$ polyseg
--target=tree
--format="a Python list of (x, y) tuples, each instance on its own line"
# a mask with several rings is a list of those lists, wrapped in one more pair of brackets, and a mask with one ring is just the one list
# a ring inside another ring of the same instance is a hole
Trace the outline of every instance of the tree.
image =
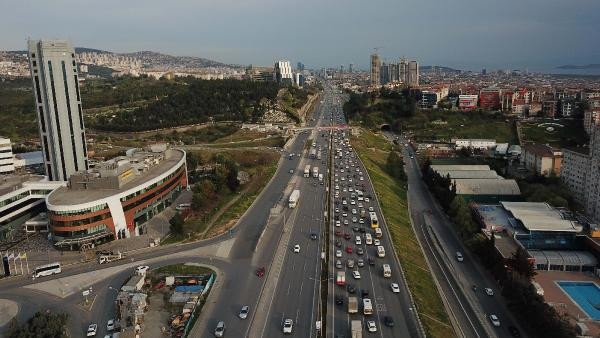
[(183, 234), (184, 226), (184, 221), (182, 217), (179, 213), (177, 213), (169, 220), (170, 226), (170, 232), (175, 235), (181, 235)]
[(62, 313), (53, 314), (48, 310), (44, 312), (37, 312), (22, 326), (15, 320), (12, 321), (6, 333), (6, 337), (25, 338), (35, 338), (39, 337), (50, 338), (64, 338), (68, 337), (66, 333), (66, 324), (69, 318), (68, 314)]
[(522, 277), (529, 281), (534, 277), (536, 273), (529, 259), (529, 256), (526, 250), (521, 247), (518, 247), (517, 251), (514, 253), (510, 263), (512, 268), (514, 272), (518, 274)]
[(406, 176), (404, 170), (404, 164), (402, 159), (396, 151), (391, 151), (388, 156), (386, 162), (386, 169), (388, 173), (393, 177), (400, 180), (405, 180)]

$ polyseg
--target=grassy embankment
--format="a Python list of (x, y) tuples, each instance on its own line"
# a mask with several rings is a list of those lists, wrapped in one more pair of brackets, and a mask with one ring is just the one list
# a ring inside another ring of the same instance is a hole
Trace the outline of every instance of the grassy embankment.
[(378, 135), (363, 130), (360, 137), (351, 137), (351, 143), (367, 169), (371, 178), (392, 237), (394, 247), (402, 265), (411, 291), (415, 301), (419, 316), (424, 326), (427, 335), (433, 337), (453, 337), (454, 333), (448, 317), (428, 266), (421, 250), (410, 222), (407, 205), (406, 182), (395, 179), (388, 175), (385, 170), (386, 160), (392, 148), (391, 144)]
[[(569, 147), (580, 146), (588, 142), (587, 134), (585, 133), (582, 120), (565, 120), (555, 121), (550, 119), (536, 122), (522, 122), (521, 126), (523, 141), (526, 142), (530, 141), (535, 143), (548, 144), (555, 147)], [(552, 129), (548, 130), (546, 129), (550, 126)]]

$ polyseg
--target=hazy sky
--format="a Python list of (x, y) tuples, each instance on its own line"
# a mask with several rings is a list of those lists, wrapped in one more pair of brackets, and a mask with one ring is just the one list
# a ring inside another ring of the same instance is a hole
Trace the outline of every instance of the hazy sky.
[(302, 61), (309, 67), (332, 66), (351, 63), (366, 68), (373, 47), (380, 47), (382, 58), (392, 61), (403, 55), (420, 61), (421, 66), (434, 64), (469, 69), (522, 68), (547, 69), (557, 65), (600, 63), (600, 0), (336, 0), (160, 0), (107, 0), (97, 1), (75, 0), (0, 0), (0, 50), (25, 49), (27, 38), (67, 38), (75, 45), (119, 52), (150, 50), (177, 55), (201, 56), (228, 63), (269, 65), (276, 59), (285, 58), (293, 62)]

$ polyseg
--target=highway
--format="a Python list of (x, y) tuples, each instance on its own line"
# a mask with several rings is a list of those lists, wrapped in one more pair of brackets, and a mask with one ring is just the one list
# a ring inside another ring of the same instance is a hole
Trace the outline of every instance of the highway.
[[(329, 245), (329, 287), (328, 300), (327, 337), (347, 337), (351, 335), (350, 320), (358, 320), (362, 322), (363, 333), (367, 334), (367, 321), (374, 321), (377, 331), (372, 335), (378, 337), (417, 337), (421, 335), (416, 317), (412, 310), (407, 286), (402, 279), (400, 265), (395, 256), (387, 228), (371, 182), (362, 163), (353, 151), (351, 146), (345, 142), (349, 137), (349, 130), (334, 132), (333, 155), (333, 166), (334, 174), (331, 178), (332, 191), (330, 205), (333, 215), (329, 228), (331, 234)], [(337, 105), (332, 112), (335, 123), (345, 124), (342, 110), (343, 98), (340, 94), (334, 101)], [(371, 226), (369, 211), (376, 213), (383, 236), (377, 239)], [(348, 297), (358, 297), (359, 311), (355, 314), (348, 314)], [(370, 299), (373, 306), (373, 314), (363, 315), (362, 298)], [(345, 285), (336, 285), (336, 275), (339, 270), (345, 272)], [(376, 244), (378, 239), (385, 250), (385, 257), (378, 258)], [(387, 278), (383, 276), (383, 264), (388, 264), (391, 268), (391, 277)], [(397, 293), (390, 288), (392, 283), (398, 283)], [(371, 236), (373, 242), (367, 245), (366, 234)], [(385, 321), (385, 317), (393, 319), (393, 326)], [(353, 274), (357, 270), (361, 279), (354, 279)], [(358, 198), (357, 189), (363, 193), (363, 198)], [(357, 244), (356, 236), (360, 237), (360, 244)]]
[[(414, 153), (409, 147), (402, 146), (402, 150), (408, 179), (408, 194), (410, 211), (413, 225), (434, 273), (443, 291), (442, 295), (451, 307), (451, 312), (457, 321), (460, 332), (466, 337), (511, 337), (507, 327), (512, 325), (517, 326), (513, 317), (503, 300), (491, 275), (484, 270), (464, 246), (453, 230), (452, 226), (436, 201), (432, 198), (420, 176), (420, 169)], [(490, 322), (488, 316), (495, 313), (499, 318), (501, 323), (500, 327), (494, 327)], [(458, 262), (454, 255), (457, 251), (462, 253), (465, 257), (464, 262)], [(491, 288), (494, 292), (494, 296), (489, 296), (484, 293), (484, 288)], [(386, 137), (392, 142), (396, 135), (386, 132)], [(398, 142), (402, 144), (407, 144), (405, 138), (399, 137)], [(477, 291), (473, 291), (472, 285), (477, 285)], [(521, 329), (521, 336), (526, 336)], [(430, 225), (432, 230), (427, 230)]]

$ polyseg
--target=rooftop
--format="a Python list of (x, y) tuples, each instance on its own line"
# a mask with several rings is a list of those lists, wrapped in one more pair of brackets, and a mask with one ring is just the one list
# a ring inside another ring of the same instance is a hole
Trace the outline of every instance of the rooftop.
[(491, 170), (489, 166), (490, 165), (431, 165), (431, 169), (436, 172), (439, 171), (443, 170), (447, 171), (468, 170), (484, 170), (488, 171)]
[(437, 170), (437, 173), (443, 177), (447, 177), (449, 175), (451, 179), (502, 179), (502, 177), (497, 174), (495, 170), (487, 170), (489, 171), (483, 170)]
[(560, 211), (543, 202), (500, 202), (503, 207), (513, 215), (515, 219), (519, 220), (528, 231), (545, 231), (568, 232), (578, 233), (583, 229), (575, 222), (564, 218)]
[(528, 252), (535, 260), (536, 264), (561, 265), (571, 265), (596, 266), (598, 262), (592, 253), (584, 251), (560, 251), (538, 250), (529, 250)]
[(48, 204), (53, 205), (76, 205), (91, 202), (121, 193), (137, 187), (158, 177), (178, 164), (184, 156), (184, 151), (177, 149), (168, 149), (162, 152), (139, 151), (129, 152), (128, 156), (119, 157), (99, 164), (86, 172), (79, 172), (71, 176), (69, 187), (61, 187), (48, 196)]
[(11, 174), (5, 175), (0, 176), (0, 197), (11, 192), (19, 189), (23, 187), (23, 183), (32, 182), (38, 182), (44, 180), (46, 176), (36, 175), (26, 175)]
[(492, 179), (488, 178), (478, 179), (470, 179), (454, 179), (453, 182), (456, 187), (456, 193), (462, 195), (521, 195), (520, 190), (516, 181), (512, 179)]
[(541, 144), (529, 143), (531, 144), (525, 144), (524, 147), (524, 151), (530, 153), (532, 153), (539, 156), (546, 157), (553, 157), (556, 150), (552, 147), (547, 145)]

